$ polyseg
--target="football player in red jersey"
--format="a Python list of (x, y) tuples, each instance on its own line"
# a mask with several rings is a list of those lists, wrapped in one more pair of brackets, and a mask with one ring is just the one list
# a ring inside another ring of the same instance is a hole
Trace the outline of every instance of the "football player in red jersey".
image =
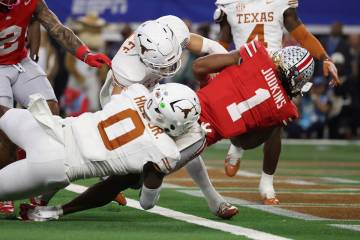
[[(58, 114), (58, 104), (53, 90), (47, 78), (45, 73), (35, 62), (30, 59), (28, 52), (25, 46), (26, 38), (26, 33), (32, 19), (39, 21), (54, 39), (68, 51), (73, 54), (78, 58), (93, 67), (100, 67), (105, 64), (111, 66), (111, 61), (106, 55), (99, 53), (92, 53), (86, 45), (69, 29), (63, 25), (52, 11), (47, 6), (44, 0), (0, 0), (0, 104), (9, 107), (13, 107), (14, 100), (26, 108), (29, 102), (29, 96), (35, 93), (39, 93), (45, 97), (48, 103), (50, 108), (54, 114)], [(0, 169), (15, 160), (15, 150), (16, 146), (12, 143), (1, 133), (0, 158)], [(12, 213), (14, 210), (11, 202), (0, 203), (0, 213)]]
[[(298, 0), (278, 0), (274, 1), (268, 0), (218, 0), (214, 3), (218, 6), (214, 14), (214, 19), (220, 26), (220, 41), (224, 46), (228, 46), (233, 42), (237, 48), (248, 42), (256, 39), (266, 46), (267, 50), (271, 53), (281, 48), (284, 30), (285, 28), (300, 45), (308, 50), (313, 57), (322, 62), (324, 76), (333, 78), (329, 83), (334, 86), (340, 83), (336, 67), (333, 63), (321, 44), (317, 39), (306, 27), (302, 22), (297, 12)], [(274, 191), (265, 191), (265, 185), (272, 184), (274, 175), (281, 151), (281, 129), (280, 126), (264, 144), (264, 164), (259, 187), (260, 193), (263, 199), (264, 204), (270, 205), (274, 205), (279, 203)], [(240, 166), (240, 160), (243, 154), (244, 150), (231, 145), (225, 160), (225, 171), (227, 175), (231, 177), (236, 174)]]
[[(200, 121), (203, 126), (207, 126), (206, 142), (207, 146), (211, 145), (224, 138), (230, 139), (233, 144), (247, 149), (252, 148), (262, 143), (269, 138), (277, 126), (285, 125), (298, 117), (296, 106), (292, 103), (291, 98), (309, 90), (311, 86), (310, 80), (314, 71), (314, 60), (305, 49), (298, 47), (289, 47), (282, 49), (275, 53), (273, 59), (269, 56), (265, 48), (257, 42), (252, 42), (228, 54), (213, 54), (195, 60), (193, 67), (194, 74), (205, 86), (197, 92), (201, 106)], [(24, 204), (21, 213), (22, 218), (28, 220), (43, 221), (57, 219), (63, 215), (102, 206), (112, 201), (117, 193), (129, 187), (135, 187), (139, 185), (139, 174), (130, 174), (126, 176), (111, 176), (102, 182), (96, 184), (70, 202), (60, 206), (28, 207)], [(141, 192), (140, 200), (147, 209), (153, 207), (159, 196), (159, 192), (155, 190), (151, 191), (147, 190)], [(149, 119), (155, 119), (158, 115), (154, 112), (160, 112), (160, 105), (153, 111), (145, 110)], [(221, 72), (212, 79), (207, 78), (208, 74)], [(189, 159), (194, 154), (189, 154)]]

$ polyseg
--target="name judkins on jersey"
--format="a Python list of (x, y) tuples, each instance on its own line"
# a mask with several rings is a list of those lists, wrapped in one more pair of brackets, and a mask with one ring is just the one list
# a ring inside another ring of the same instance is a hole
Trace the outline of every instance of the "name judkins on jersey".
[(262, 69), (261, 72), (264, 77), (266, 82), (270, 89), (271, 95), (275, 102), (278, 110), (279, 109), (282, 108), (286, 103), (286, 101), (282, 91), (278, 83), (278, 80), (273, 69), (272, 68), (268, 68), (267, 70)]

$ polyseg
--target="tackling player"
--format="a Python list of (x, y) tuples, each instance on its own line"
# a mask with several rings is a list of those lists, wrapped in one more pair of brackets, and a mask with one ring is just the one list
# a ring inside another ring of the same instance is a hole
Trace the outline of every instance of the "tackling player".
[[(285, 125), (298, 117), (297, 109), (290, 99), (293, 97), (309, 90), (311, 86), (309, 82), (314, 71), (314, 60), (305, 49), (298, 47), (287, 47), (277, 52), (271, 60), (263, 45), (252, 42), (229, 54), (214, 54), (195, 60), (193, 67), (194, 73), (200, 80), (206, 79), (207, 74), (221, 72), (213, 79), (202, 84), (208, 84), (197, 92), (202, 110), (200, 116), (200, 121), (203, 126), (207, 126), (206, 142), (207, 146), (213, 144), (223, 138), (229, 138), (234, 145), (244, 148), (254, 147), (267, 139), (278, 125)], [(113, 176), (91, 187), (72, 201), (61, 206), (50, 206), (44, 207), (38, 206), (34, 208), (24, 207), (21, 212), (23, 219), (42, 221), (57, 219), (61, 216), (79, 211), (102, 206), (110, 202), (118, 192), (138, 184), (139, 176), (133, 174), (128, 176)], [(159, 196), (159, 190), (143, 189), (140, 197), (143, 208), (148, 209), (155, 205)], [(159, 111), (161, 104), (144, 105), (147, 116), (156, 123), (161, 124), (161, 115)], [(181, 142), (188, 142), (190, 138), (184, 137)], [(155, 90), (153, 99), (157, 99)]]
[[(312, 56), (323, 63), (323, 72), (325, 77), (331, 75), (332, 79), (330, 85), (339, 85), (339, 80), (336, 67), (318, 40), (309, 32), (301, 21), (297, 14), (298, 0), (217, 0), (215, 4), (218, 7), (214, 14), (215, 22), (219, 23), (221, 28), (220, 39), (224, 46), (228, 46), (233, 40), (237, 49), (244, 44), (256, 39), (262, 43), (271, 54), (281, 48), (284, 29), (305, 48), (309, 51)], [(274, 130), (270, 138), (264, 143), (264, 154), (263, 169), (259, 187), (260, 192), (265, 204), (278, 204), (280, 201), (276, 198), (275, 191), (273, 187), (273, 175), (276, 169), (281, 149), (281, 127)], [(228, 176), (234, 176), (240, 167), (240, 159), (243, 154), (243, 149), (231, 145), (225, 161), (225, 171)]]
[[(13, 107), (14, 100), (26, 108), (29, 102), (29, 95), (36, 93), (41, 93), (46, 99), (52, 112), (58, 114), (58, 104), (53, 90), (48, 80), (44, 71), (33, 61), (28, 56), (28, 51), (25, 46), (26, 33), (32, 19), (39, 21), (47, 30), (52, 37), (71, 53), (75, 55), (81, 60), (94, 67), (99, 67), (105, 64), (110, 65), (111, 61), (104, 55), (90, 52), (89, 48), (83, 44), (73, 32), (62, 24), (54, 14), (47, 6), (44, 0), (0, 0), (0, 100), (0, 104), (9, 107)], [(16, 146), (12, 143), (4, 136), (1, 137), (0, 160), (0, 168), (5, 166), (10, 162), (15, 161), (15, 150)], [(0, 203), (0, 213), (12, 213), (14, 209), (11, 202)], [(32, 58), (35, 58), (32, 53)]]
[[(10, 108), (0, 105), (0, 129), (16, 144), (25, 150), (27, 155), (25, 160), (15, 162), (0, 170), (0, 200), (16, 200), (64, 188), (71, 182), (78, 179), (115, 175), (124, 175), (144, 172), (144, 189), (150, 188), (158, 190), (165, 175), (176, 170), (185, 164), (181, 158), (189, 148), (183, 144), (181, 139), (189, 134), (196, 135), (196, 140), (191, 144), (198, 149), (193, 148), (192, 155), (202, 151), (205, 142), (204, 138), (205, 134), (197, 122), (201, 111), (199, 101), (194, 91), (184, 85), (169, 82), (154, 90), (153, 98), (149, 98), (149, 90), (142, 85), (135, 84), (126, 88), (118, 86), (114, 89), (111, 99), (102, 110), (94, 113), (85, 113), (78, 117), (71, 117), (63, 119), (52, 114), (43, 97), (37, 94), (31, 96), (32, 100), (27, 110), (23, 109)], [(148, 119), (145, 108), (152, 105), (157, 108), (161, 116), (161, 126), (165, 129), (169, 129), (169, 135), (178, 137), (179, 144), (175, 143), (164, 131)], [(187, 110), (185, 115), (183, 110)]]
[[(186, 48), (192, 52), (199, 54), (226, 53), (228, 52), (219, 43), (190, 32), (186, 24), (178, 17), (169, 15), (161, 17), (155, 20), (142, 23), (138, 28), (133, 35), (128, 38), (122, 45), (112, 61), (112, 66), (117, 83), (123, 86), (128, 86), (134, 83), (140, 83), (151, 89), (161, 80), (166, 77), (171, 77), (179, 70), (181, 63), (181, 59), (182, 48)], [(232, 206), (215, 190), (210, 181), (203, 161), (199, 155), (199, 158), (193, 160), (186, 166), (186, 170), (199, 187), (205, 196), (211, 212), (218, 216), (228, 218), (229, 215), (234, 216), (237, 212), (237, 208)], [(113, 82), (112, 72), (109, 72), (105, 83), (100, 94), (100, 99), (102, 106), (108, 101), (114, 81)]]

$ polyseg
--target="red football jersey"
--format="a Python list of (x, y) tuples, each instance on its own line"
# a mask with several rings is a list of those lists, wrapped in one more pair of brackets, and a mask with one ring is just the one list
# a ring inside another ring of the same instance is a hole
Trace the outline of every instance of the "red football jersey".
[(222, 71), (204, 87), (200, 89), (197, 93), (200, 100), (202, 110), (200, 118), (201, 122), (209, 122), (213, 131), (207, 135), (207, 143), (210, 145), (223, 138), (229, 139), (255, 129), (264, 128), (276, 125), (287, 124), (288, 121), (298, 118), (298, 113), (296, 107), (289, 98), (276, 73), (276, 68), (264, 47), (259, 43), (253, 41), (243, 46), (240, 50), (240, 54), (242, 58), (242, 64), (228, 67)]
[(21, 3), (6, 13), (0, 12), (0, 65), (7, 65), (19, 63), (21, 60), (27, 56), (27, 49), (25, 48), (25, 44), (27, 29), (37, 5), (38, 0), (21, 0)]

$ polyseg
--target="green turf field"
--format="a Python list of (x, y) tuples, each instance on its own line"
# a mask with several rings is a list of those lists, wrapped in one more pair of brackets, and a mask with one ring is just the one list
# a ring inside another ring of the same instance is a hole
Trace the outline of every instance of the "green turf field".
[[(186, 214), (191, 221), (193, 215), (209, 220), (205, 225), (225, 223), (227, 227), (217, 230), (187, 222), (164, 216), (128, 207), (120, 207), (115, 202), (101, 208), (67, 216), (58, 221), (41, 223), (25, 222), (18, 221), (15, 217), (9, 218), (0, 217), (0, 240), (44, 239), (48, 240), (55, 239), (63, 240), (94, 239), (167, 239), (175, 240), (180, 239), (250, 239), (315, 239), (319, 240), (344, 239), (360, 239), (360, 202), (355, 201), (360, 195), (360, 146), (355, 145), (341, 146), (304, 146), (284, 145), (278, 171), (278, 176), (281, 181), (295, 178), (314, 182), (319, 185), (302, 185), (283, 188), (279, 185), (278, 192), (283, 199), (284, 205), (291, 207), (299, 204), (286, 200), (287, 196), (296, 195), (299, 191), (303, 194), (324, 193), (332, 193), (345, 196), (344, 201), (324, 206), (319, 203), (305, 202), (300, 204), (306, 206), (313, 204), (330, 209), (335, 206), (349, 207), (354, 208), (351, 220), (345, 218), (335, 219), (326, 218), (312, 219), (301, 219), (296, 217), (280, 215), (263, 210), (261, 205), (257, 203), (234, 203), (239, 207), (240, 213), (232, 220), (221, 220), (209, 212), (204, 198), (189, 195), (183, 191), (198, 192), (196, 187), (181, 185), (181, 179), (172, 178), (171, 183), (178, 181), (180, 185), (176, 187), (163, 189), (159, 206)], [(249, 183), (249, 187), (226, 186), (227, 181), (234, 181), (224, 176), (215, 180), (215, 184), (223, 184), (216, 187), (220, 192), (257, 193), (256, 187), (252, 181), (258, 181), (256, 177), (239, 179)], [(209, 149), (203, 155), (209, 168), (210, 175), (216, 170), (222, 171), (222, 163), (227, 149), (220, 146)], [(262, 148), (246, 152), (241, 165), (241, 170), (254, 173), (259, 173), (261, 168)], [(74, 197), (75, 193), (63, 190), (55, 198), (51, 204), (56, 204), (67, 201)], [(241, 235), (243, 230), (255, 230), (251, 238), (228, 233), (233, 226), (244, 227), (233, 230)], [(137, 199), (138, 193), (134, 191), (126, 191), (126, 196), (131, 199)], [(88, 180), (75, 183), (82, 185), (89, 185), (96, 180)], [(331, 224), (351, 226), (353, 230), (336, 227)], [(354, 198), (354, 202), (348, 202), (344, 205), (347, 196)], [(332, 182), (325, 182), (329, 177)]]

